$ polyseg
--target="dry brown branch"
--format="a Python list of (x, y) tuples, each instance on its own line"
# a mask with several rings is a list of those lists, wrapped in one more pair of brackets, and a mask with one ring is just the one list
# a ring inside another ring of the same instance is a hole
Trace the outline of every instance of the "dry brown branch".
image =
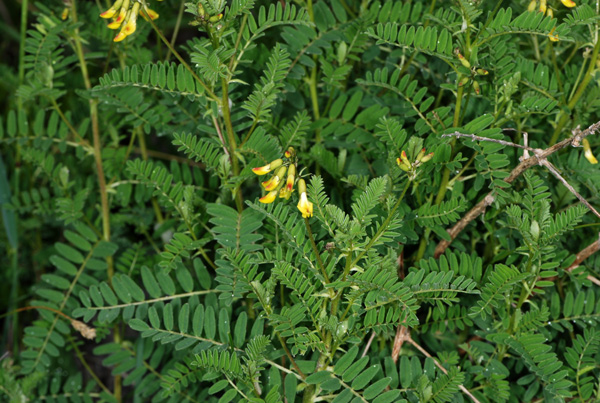
[(400, 324), (398, 326), (396, 335), (394, 341), (392, 353), (392, 358), (395, 364), (397, 363), (401, 349), (406, 338), (409, 334), (409, 330), (407, 327)]
[[(427, 351), (411, 338), (410, 331), (409, 329), (401, 325), (399, 326), (394, 345), (396, 345), (396, 339), (400, 345), (405, 341), (409, 343), (427, 357), (431, 358), (434, 362), (437, 367), (445, 374), (447, 374), (447, 370), (430, 354)], [(480, 403), (480, 401), (465, 387), (461, 384), (458, 388), (466, 395), (475, 403)]]
[[(599, 235), (599, 239), (588, 246), (579, 252), (576, 256), (575, 261), (565, 271), (570, 272), (579, 267), (581, 263), (589, 257), (600, 249), (600, 233)], [(600, 280), (595, 277), (591, 275), (587, 275), (587, 279), (600, 287)]]
[[(547, 168), (551, 165), (546, 159), (554, 153), (568, 146), (578, 147), (584, 138), (600, 130), (600, 122), (597, 122), (583, 131), (577, 129), (573, 131), (573, 136), (558, 143), (546, 149), (534, 149), (501, 140), (489, 139), (471, 135), (467, 135), (457, 132), (443, 136), (466, 137), (476, 140), (489, 141), (520, 148), (533, 152), (532, 156), (524, 157), (517, 167), (515, 167), (504, 181), (510, 184), (525, 171), (535, 165), (541, 165)], [(448, 230), (451, 241), (441, 240), (436, 247), (434, 254), (436, 258), (443, 254), (450, 244), (467, 225), (485, 211), (486, 207), (492, 204), (495, 199), (495, 192), (491, 191), (485, 197), (463, 216), (453, 227)], [(598, 216), (598, 212), (589, 205), (586, 200), (585, 204)], [(554, 175), (559, 172), (555, 168), (553, 174)], [(574, 193), (579, 199), (578, 193)]]

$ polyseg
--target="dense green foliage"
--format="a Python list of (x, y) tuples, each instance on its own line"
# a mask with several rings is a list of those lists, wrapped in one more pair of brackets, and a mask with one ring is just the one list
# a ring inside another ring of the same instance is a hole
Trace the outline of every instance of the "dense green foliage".
[[(600, 207), (600, 170), (591, 153), (600, 143), (592, 133), (579, 148), (580, 138), (521, 170), (513, 171), (529, 155), (505, 143), (445, 135), (457, 132), (546, 150), (600, 120), (600, 5), (595, 0), (577, 0), (574, 9), (562, 5), (570, 1), (480, 0), (295, 0), (291, 2), (258, 0), (132, 0), (119, 36), (105, 26), (109, 2), (20, 0), (0, 9), (8, 18), (0, 23), (2, 48), (11, 54), (0, 63), (0, 206), (2, 210), (0, 290), (3, 331), (0, 337), (0, 401), (214, 402), (528, 402), (594, 401), (600, 398), (600, 259), (595, 255), (576, 260), (577, 253), (598, 241), (598, 218), (573, 193)], [(277, 172), (291, 184), (272, 202), (260, 183)], [(280, 159), (284, 167), (259, 177), (252, 170)], [(468, 213), (484, 199), (488, 208), (481, 215)], [(161, 17), (134, 22), (138, 13), (155, 17), (146, 1)], [(548, 160), (572, 188), (559, 180)], [(466, 226), (450, 230), (464, 216)]]

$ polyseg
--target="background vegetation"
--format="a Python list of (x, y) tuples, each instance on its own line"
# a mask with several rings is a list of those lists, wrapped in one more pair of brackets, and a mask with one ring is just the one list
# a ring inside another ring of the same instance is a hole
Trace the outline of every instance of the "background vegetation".
[[(595, 401), (600, 398), (600, 317), (598, 217), (600, 172), (593, 153), (598, 146), (600, 83), (600, 3), (596, 0), (498, 1), (240, 0), (91, 1), (75, 0), (0, 2), (0, 112), (1, 296), (0, 401), (218, 402), (449, 402)], [(257, 176), (252, 169), (266, 166), (267, 176)]]

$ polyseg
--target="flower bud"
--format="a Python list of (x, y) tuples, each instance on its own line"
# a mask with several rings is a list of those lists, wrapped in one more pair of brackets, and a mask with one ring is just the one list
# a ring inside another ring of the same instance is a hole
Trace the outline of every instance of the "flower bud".
[(295, 179), (295, 174), (296, 168), (294, 164), (290, 164), (288, 171), (288, 175), (285, 188), (286, 190), (287, 191), (291, 193)]
[(304, 179), (299, 179), (298, 184), (298, 193), (301, 194), (306, 192), (306, 184)]
[(433, 158), (434, 154), (433, 152), (430, 153), (422, 157), (420, 161), (423, 163), (427, 162)]
[(484, 69), (479, 68), (475, 70), (478, 75), (488, 75), (489, 73), (488, 71)]
[(567, 7), (572, 8), (576, 6), (576, 3), (572, 0), (561, 0), (562, 4)]
[(465, 77), (467, 76), (463, 77), (460, 81), (459, 80), (458, 87), (461, 87), (468, 83), (469, 79), (469, 77)]
[(221, 12), (220, 14), (213, 16), (209, 18), (209, 22), (213, 23), (217, 22), (222, 19), (223, 15)]
[(401, 153), (401, 160), (405, 165), (412, 166), (411, 162), (408, 160), (406, 152), (403, 150)]
[(474, 80), (473, 83), (473, 87), (477, 95), (481, 94), (480, 93), (480, 86), (478, 82)]
[(534, 0), (529, 3), (527, 11), (532, 12), (536, 9), (537, 5), (537, 1)]
[(405, 164), (400, 158), (396, 158), (398, 159), (396, 161), (400, 169), (401, 169), (406, 172), (410, 171), (411, 167), (410, 166)]
[(459, 60), (463, 66), (469, 69), (471, 68), (471, 65), (469, 61), (459, 52), (458, 55)]

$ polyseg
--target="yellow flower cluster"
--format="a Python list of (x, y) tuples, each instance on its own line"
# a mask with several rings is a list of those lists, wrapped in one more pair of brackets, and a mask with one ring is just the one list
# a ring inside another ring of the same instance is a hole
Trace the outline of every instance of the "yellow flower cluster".
[[(257, 175), (262, 176), (274, 171), (274, 175), (269, 179), (261, 183), (263, 187), (268, 193), (258, 200), (266, 204), (274, 202), (277, 197), (287, 199), (291, 197), (296, 179), (296, 171), (297, 163), (295, 150), (291, 147), (285, 152), (284, 159), (277, 159), (262, 167), (253, 168), (252, 171)], [(303, 178), (297, 181), (298, 186), (299, 200), (297, 207), (305, 218), (313, 216), (313, 204), (308, 200), (306, 192), (306, 184)]]
[(107, 27), (111, 29), (116, 29), (121, 28), (120, 32), (115, 37), (112, 41), (117, 42), (121, 41), (136, 31), (137, 18), (139, 14), (146, 20), (150, 19), (154, 20), (159, 16), (157, 13), (149, 8), (139, 0), (116, 0), (108, 10), (100, 14), (101, 18), (109, 19), (112, 18), (113, 20)]
[[(538, 8), (538, 0), (533, 0), (529, 3), (528, 10), (530, 13), (536, 10), (553, 18), (553, 10), (547, 6), (547, 0), (540, 0)], [(548, 35), (550, 41), (554, 42), (558, 42), (559, 40), (558, 34), (554, 34), (555, 28), (553, 28)], [(561, 3), (568, 8), (572, 8), (576, 6), (576, 3), (572, 0), (561, 0)]]

